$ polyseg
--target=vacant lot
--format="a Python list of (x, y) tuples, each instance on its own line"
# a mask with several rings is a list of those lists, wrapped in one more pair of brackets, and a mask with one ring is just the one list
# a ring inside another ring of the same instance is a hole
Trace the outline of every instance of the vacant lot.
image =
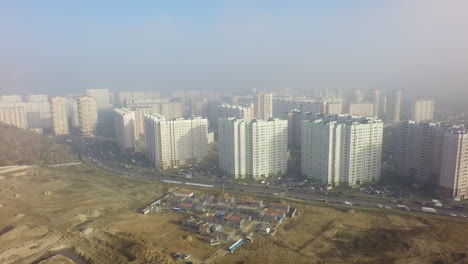
[(465, 257), (468, 252), (468, 222), (454, 222), (447, 220), (440, 220), (394, 214), (388, 212), (364, 212), (352, 210), (339, 210), (309, 206), (299, 206), (300, 216), (289, 220), (283, 225), (276, 236), (258, 236), (254, 244), (248, 244), (234, 254), (230, 255), (224, 260), (228, 263), (348, 263), (454, 263), (466, 263)]
[[(171, 213), (156, 215), (142, 215), (137, 211), (150, 202), (166, 193), (170, 187), (142, 181), (128, 180), (126, 186), (120, 177), (96, 172), (83, 166), (58, 169), (29, 169), (21, 173), (16, 172), (0, 176), (0, 263), (36, 263), (46, 257), (57, 254), (73, 259), (77, 263), (179, 263), (170, 258), (169, 254), (176, 251), (191, 254), (195, 263), (201, 263), (217, 250), (202, 242), (199, 236), (183, 229), (180, 224), (184, 214)], [(462, 221), (440, 220), (416, 216), (405, 216), (387, 212), (350, 210), (328, 208), (299, 204), (299, 214), (296, 218), (285, 221), (275, 237), (254, 235), (254, 243), (241, 245), (235, 252), (217, 261), (221, 263), (452, 263), (465, 263), (465, 255), (468, 251), (468, 223)]]

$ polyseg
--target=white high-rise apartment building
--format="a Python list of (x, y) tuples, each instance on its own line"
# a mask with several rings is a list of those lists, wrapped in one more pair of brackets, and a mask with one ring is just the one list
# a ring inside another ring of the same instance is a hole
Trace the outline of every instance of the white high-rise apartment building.
[(75, 128), (79, 128), (79, 114), (78, 101), (78, 97), (71, 97), (67, 96), (66, 98), (67, 102), (67, 114), (71, 127)]
[(301, 144), (302, 144), (301, 140), (302, 136), (302, 125), (304, 121), (308, 120), (312, 120), (316, 118), (318, 114), (314, 113), (307, 112), (303, 112), (296, 110), (294, 110), (290, 112), (285, 113), (288, 121), (288, 143), (291, 148), (301, 149)]
[(118, 146), (120, 147), (121, 151), (127, 153), (131, 153), (135, 151), (135, 146), (136, 130), (135, 123), (136, 117), (136, 113), (126, 108), (121, 108), (117, 109), (114, 109), (114, 118), (115, 132)]
[(345, 183), (351, 186), (369, 182), (379, 181), (380, 177), (382, 147), (383, 123), (377, 119), (339, 115), (331, 116), (317, 115), (316, 119), (303, 122), (302, 127), (301, 171), (305, 176), (317, 179), (324, 183), (338, 185)]
[(52, 119), (51, 106), (48, 100), (48, 96), (39, 94), (40, 95), (31, 95), (27, 96), (27, 100), (25, 104), (25, 108), (28, 128), (40, 130), (52, 128)]
[(226, 104), (222, 104), (218, 106), (218, 118), (226, 118), (233, 117), (237, 119), (241, 119), (247, 121), (249, 121), (253, 119), (253, 106), (251, 105), (245, 105), (241, 104), (233, 105)]
[(294, 110), (298, 110), (302, 112), (312, 112), (316, 109), (315, 106), (315, 100), (310, 99), (296, 98), (274, 98), (273, 101), (273, 116), (281, 119), (285, 118), (285, 114)]
[(184, 114), (184, 104), (177, 102), (172, 102), (165, 100), (158, 99), (152, 98), (128, 98), (124, 100), (124, 106), (128, 108), (145, 106), (150, 107), (152, 113), (156, 113), (164, 116), (168, 120), (178, 117), (182, 117)]
[(38, 94), (36, 95), (29, 95), (26, 97), (26, 101), (28, 102), (43, 103), (48, 103), (48, 95), (42, 94)]
[(399, 177), (413, 178), (421, 181), (437, 184), (439, 180), (442, 152), (443, 135), (445, 128), (436, 123), (422, 123), (411, 121), (401, 121), (397, 130), (396, 151), (396, 158)]
[(288, 143), (291, 148), (300, 148), (301, 146), (301, 130), (303, 118), (303, 114), (304, 115), (301, 111), (297, 110), (296, 110), (291, 111), (286, 113), (286, 117), (288, 122)]
[(51, 100), (52, 121), (53, 125), (53, 130), (55, 135), (65, 135), (69, 134), (69, 128), (67, 114), (67, 102), (66, 98), (62, 97), (52, 97)]
[(83, 136), (93, 136), (95, 132), (97, 124), (97, 113), (96, 102), (93, 97), (86, 96), (78, 98), (78, 104), (79, 118), (80, 130)]
[(20, 95), (1, 95), (0, 98), (0, 102), (17, 103), (23, 102), (22, 96)]
[(189, 106), (190, 106), (189, 111), (190, 109), (190, 115), (194, 115), (199, 116), (206, 118), (208, 117), (208, 111), (209, 101), (207, 100), (191, 100)]
[(219, 143), (219, 164), (221, 169), (230, 175), (236, 178), (245, 178), (250, 177), (255, 178), (268, 177), (272, 175), (281, 175), (287, 172), (287, 166), (288, 154), (287, 150), (288, 132), (288, 125), (287, 120), (282, 120), (274, 118), (267, 120), (258, 120), (246, 121), (232, 118), (220, 119), (218, 125)]
[(333, 115), (338, 114), (342, 114), (343, 112), (343, 99), (339, 97), (324, 97), (319, 100), (319, 102), (315, 103), (314, 106), (315, 109), (310, 112), (321, 114)]
[(216, 99), (220, 97), (220, 92), (216, 91), (200, 90), (191, 90), (189, 91), (175, 91), (171, 92), (171, 97), (180, 99), (181, 100), (185, 102), (185, 101), (194, 100), (201, 100), (203, 99), (212, 100)]
[(452, 198), (456, 200), (468, 199), (468, 131), (461, 128), (455, 128), (445, 132), (444, 136), (442, 162), (441, 171), (439, 181), (439, 194), (446, 197)]
[(152, 97), (146, 98), (142, 98), (138, 97), (134, 98), (135, 97), (131, 97), (129, 98), (124, 98), (122, 99), (122, 103), (124, 107), (139, 106), (143, 106), (156, 105), (162, 103), (167, 102), (166, 100), (157, 98), (150, 98)]
[(135, 139), (137, 140), (144, 137), (145, 132), (144, 125), (145, 124), (144, 117), (147, 114), (151, 114), (152, 112), (151, 107), (147, 106), (131, 106), (129, 109), (135, 112), (135, 123), (136, 137)]
[(14, 103), (7, 103), (1, 102), (0, 105), (0, 122), (20, 128), (26, 129), (27, 127), (27, 122), (25, 110), (24, 103), (12, 102)]
[(254, 97), (254, 118), (265, 120), (267, 120), (272, 117), (273, 117), (273, 95), (270, 93), (256, 93)]
[(128, 99), (133, 99), (131, 98), (140, 99), (148, 98), (155, 99), (159, 99), (160, 97), (160, 92), (154, 91), (150, 92), (117, 92), (116, 95), (115, 102), (120, 105), (124, 106), (124, 101), (126, 101)]
[(373, 116), (380, 118), (378, 119), (383, 119), (385, 114), (385, 104), (384, 99), (379, 90), (371, 90), (367, 92), (366, 99), (373, 104)]
[(347, 104), (347, 113), (350, 115), (355, 115), (359, 116), (370, 117), (374, 116), (374, 107), (373, 103), (367, 102), (361, 102), (359, 103), (355, 102), (351, 102)]
[(193, 117), (190, 119), (176, 118), (172, 120), (166, 120), (164, 116), (156, 114), (147, 114), (145, 117), (145, 147), (148, 157), (154, 162), (156, 166), (162, 170), (173, 168), (177, 168), (191, 164), (202, 162), (208, 154), (208, 145), (207, 141), (208, 127), (208, 120), (200, 117)]
[(386, 99), (386, 116), (385, 121), (391, 123), (397, 123), (400, 121), (401, 103), (401, 95), (402, 97), (401, 91), (399, 91), (393, 90), (388, 93)]
[(419, 122), (428, 121), (432, 121), (434, 117), (434, 109), (435, 101), (432, 99), (419, 99), (415, 100), (411, 100), (410, 107), (410, 111), (409, 116), (410, 120), (414, 120)]
[(183, 103), (171, 102), (167, 102), (159, 104), (159, 109), (155, 109), (154, 113), (157, 113), (163, 116), (167, 119), (173, 119), (179, 117), (183, 117), (184, 109), (184, 105)]
[(353, 89), (352, 101), (358, 103), (362, 103), (364, 100), (364, 96), (361, 90), (357, 89), (355, 89), (354, 91)]
[(111, 101), (111, 97), (110, 93), (108, 89), (87, 89), (86, 92), (87, 92), (87, 96), (92, 97), (95, 99), (96, 103), (96, 108), (98, 111), (111, 109), (112, 107)]

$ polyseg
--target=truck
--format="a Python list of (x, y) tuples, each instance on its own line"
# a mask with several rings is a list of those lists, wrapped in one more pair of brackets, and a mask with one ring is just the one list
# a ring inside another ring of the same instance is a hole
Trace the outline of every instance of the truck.
[(438, 203), (434, 203), (434, 206), (438, 207), (442, 207), (443, 206), (441, 202), (436, 202)]
[(404, 210), (409, 211), (409, 208), (405, 205), (397, 205), (397, 208), (400, 210)]
[(422, 212), (435, 213), (437, 213), (437, 210), (433, 208), (427, 207), (423, 207), (421, 208)]
[(353, 204), (351, 202), (347, 201), (344, 202), (345, 205), (349, 205), (352, 206)]

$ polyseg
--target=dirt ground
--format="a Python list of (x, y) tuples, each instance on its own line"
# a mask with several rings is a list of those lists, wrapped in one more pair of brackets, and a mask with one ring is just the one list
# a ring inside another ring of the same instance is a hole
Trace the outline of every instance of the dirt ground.
[[(219, 248), (211, 248), (197, 235), (184, 230), (180, 224), (185, 215), (176, 213), (141, 215), (138, 210), (169, 191), (167, 186), (135, 180), (127, 180), (127, 187), (120, 177), (95, 172), (81, 166), (56, 169), (28, 169), (25, 174), (17, 172), (1, 175), (0, 184), (0, 263), (38, 263), (50, 256), (59, 255), (45, 263), (56, 263), (56, 259), (68, 259), (78, 263), (183, 263), (171, 259), (170, 253), (177, 252), (191, 254), (193, 263), (201, 263)], [(468, 252), (468, 222), (436, 219), (418, 216), (407, 216), (386, 212), (333, 209), (308, 205), (298, 205), (299, 215), (292, 219), (287, 219), (274, 237), (256, 234), (252, 244), (243, 244), (232, 254), (228, 255), (214, 263), (409, 263), (467, 263), (466, 256)]]
[(300, 216), (286, 221), (276, 236), (257, 236), (253, 244), (247, 244), (234, 254), (230, 254), (224, 259), (225, 263), (249, 264), (258, 263), (456, 263), (468, 263), (466, 256), (468, 252), (468, 223), (462, 221), (458, 222), (394, 214), (385, 211), (379, 212), (352, 210), (339, 210), (310, 206), (299, 206)]

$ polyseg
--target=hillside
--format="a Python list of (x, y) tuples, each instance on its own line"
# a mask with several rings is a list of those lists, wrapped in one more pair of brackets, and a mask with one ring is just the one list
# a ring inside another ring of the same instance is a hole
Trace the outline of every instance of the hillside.
[(0, 123), (0, 166), (18, 165), (38, 165), (62, 163), (70, 162), (74, 160), (73, 156), (70, 152), (68, 146), (58, 144), (52, 139), (34, 132), (26, 130)]

